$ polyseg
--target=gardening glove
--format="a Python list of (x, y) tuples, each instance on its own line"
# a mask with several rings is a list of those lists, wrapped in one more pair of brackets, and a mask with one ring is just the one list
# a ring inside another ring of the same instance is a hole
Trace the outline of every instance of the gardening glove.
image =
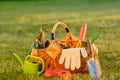
[(65, 65), (64, 65), (66, 69), (70, 69), (69, 68), (72, 70), (74, 70), (76, 69), (74, 68), (79, 69), (81, 65), (81, 59), (80, 52), (83, 57), (87, 57), (88, 54), (87, 53), (85, 49), (86, 48), (70, 48), (68, 49), (63, 49), (61, 55), (59, 62), (59, 64), (63, 64), (65, 61)]

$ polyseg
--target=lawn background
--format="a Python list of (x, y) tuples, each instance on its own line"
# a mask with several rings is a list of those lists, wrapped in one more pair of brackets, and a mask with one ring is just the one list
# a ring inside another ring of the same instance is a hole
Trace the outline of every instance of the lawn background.
[[(95, 30), (99, 30), (100, 34), (99, 38), (95, 41), (95, 43), (99, 50), (99, 57), (102, 69), (102, 76), (99, 80), (119, 80), (120, 78), (120, 0), (38, 0), (30, 1), (26, 0), (28, 1), (0, 1), (0, 80), (31, 80), (35, 79), (44, 80), (61, 80), (59, 79), (61, 78), (57, 77), (44, 78), (42, 75), (38, 77), (29, 75), (30, 76), (23, 76), (21, 66), (18, 62), (13, 56), (12, 53), (16, 53), (24, 60), (26, 52), (36, 37), (39, 33), (39, 29), (41, 24), (46, 24), (43, 28), (45, 32), (45, 39), (51, 40), (50, 39), (50, 34), (53, 26), (55, 22), (61, 21), (65, 23), (69, 26), (69, 28), (74, 35), (77, 36), (79, 35), (79, 31), (82, 24), (83, 23), (87, 23), (88, 27), (86, 38), (90, 37), (90, 34)], [(74, 74), (73, 76), (73, 80), (92, 80), (92, 79), (88, 73), (84, 73), (82, 74)], [(58, 26), (56, 33), (56, 39), (60, 39), (64, 37), (65, 33), (63, 28), (59, 27)]]

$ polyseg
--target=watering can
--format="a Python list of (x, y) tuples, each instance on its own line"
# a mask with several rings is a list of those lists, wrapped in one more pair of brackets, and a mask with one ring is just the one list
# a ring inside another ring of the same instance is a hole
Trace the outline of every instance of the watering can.
[[(14, 53), (13, 54), (18, 60), (22, 66), (23, 72), (25, 75), (28, 74), (36, 75), (40, 75), (44, 70), (45, 69), (45, 65), (44, 60), (40, 57), (35, 56), (27, 55), (24, 61), (24, 64), (18, 55)], [(39, 63), (30, 61), (29, 58), (32, 58), (39, 59), (41, 62), (42, 67), (40, 71), (39, 70), (40, 65), (39, 67), (40, 64)]]

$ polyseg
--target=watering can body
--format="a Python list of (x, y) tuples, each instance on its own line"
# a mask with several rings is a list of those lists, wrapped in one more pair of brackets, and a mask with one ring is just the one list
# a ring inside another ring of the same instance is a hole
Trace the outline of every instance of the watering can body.
[(22, 66), (23, 70), (23, 72), (26, 76), (26, 74), (30, 74), (39, 75), (39, 64), (35, 62), (24, 61), (24, 65)]
[[(14, 53), (13, 55), (16, 57), (21, 64), (22, 66), (23, 72), (25, 75), (30, 74), (35, 75), (39, 75), (44, 71), (45, 63), (44, 65), (44, 60), (42, 58), (34, 56), (28, 55), (26, 57), (24, 63), (22, 61), (19, 57), (19, 56)], [(36, 62), (31, 62), (31, 60), (27, 60), (30, 58), (35, 58), (40, 60), (41, 62), (42, 68), (39, 72), (40, 64)]]

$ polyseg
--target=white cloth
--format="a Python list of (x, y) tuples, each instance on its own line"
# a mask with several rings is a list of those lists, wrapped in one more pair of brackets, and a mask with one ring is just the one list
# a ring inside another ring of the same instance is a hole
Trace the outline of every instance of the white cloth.
[(76, 69), (74, 68), (79, 69), (81, 65), (81, 61), (80, 52), (83, 57), (87, 57), (88, 55), (85, 48), (70, 48), (68, 49), (63, 49), (61, 55), (59, 62), (59, 64), (63, 64), (65, 61), (65, 65), (64, 65), (66, 69), (67, 69), (71, 68), (69, 69), (74, 70)]

